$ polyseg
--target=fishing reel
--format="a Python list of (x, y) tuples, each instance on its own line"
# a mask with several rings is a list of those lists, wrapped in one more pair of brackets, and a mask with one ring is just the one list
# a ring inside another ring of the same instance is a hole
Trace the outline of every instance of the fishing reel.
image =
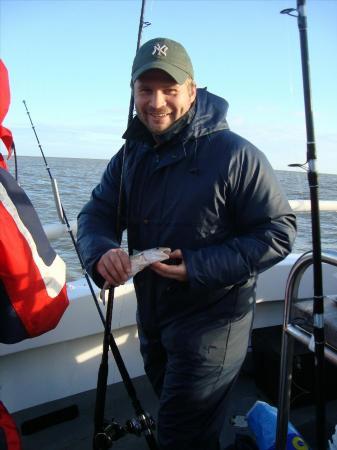
[(151, 415), (147, 413), (143, 413), (135, 418), (129, 419), (123, 427), (112, 419), (111, 423), (107, 424), (106, 425), (103, 431), (97, 433), (94, 438), (94, 450), (102, 450), (107, 449), (112, 447), (114, 441), (116, 441), (127, 434), (132, 434), (140, 438), (144, 432), (145, 436), (151, 430), (155, 430), (155, 422)]

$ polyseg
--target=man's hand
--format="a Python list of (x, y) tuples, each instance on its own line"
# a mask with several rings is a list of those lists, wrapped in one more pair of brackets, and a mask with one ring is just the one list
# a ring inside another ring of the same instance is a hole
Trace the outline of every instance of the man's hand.
[(177, 249), (170, 253), (169, 258), (172, 259), (177, 259), (181, 262), (176, 265), (171, 265), (160, 262), (157, 262), (150, 265), (151, 269), (159, 275), (167, 278), (174, 279), (181, 281), (187, 281), (188, 277), (187, 278), (187, 273), (186, 266), (183, 260), (183, 256), (181, 250)]
[(116, 287), (120, 285), (125, 283), (131, 276), (131, 265), (130, 260), (128, 255), (125, 251), (120, 248), (115, 249), (110, 249), (101, 257), (96, 266), (96, 270), (109, 284)]

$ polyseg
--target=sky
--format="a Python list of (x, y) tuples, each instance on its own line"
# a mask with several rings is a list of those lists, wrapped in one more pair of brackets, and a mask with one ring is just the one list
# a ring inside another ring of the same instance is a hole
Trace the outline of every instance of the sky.
[[(39, 149), (22, 101), (26, 101), (41, 144), (46, 156), (110, 159), (123, 143), (122, 135), (126, 127), (130, 97), (130, 76), (132, 61), (135, 54), (141, 6), (141, 0), (0, 0), (0, 54), (9, 72), (12, 104), (3, 124), (12, 130), (18, 155), (40, 156)], [(296, 18), (279, 13), (286, 8), (296, 8), (296, 0), (147, 0), (145, 7), (145, 21), (152, 23), (143, 30), (142, 42), (161, 36), (177, 40), (185, 46), (193, 62), (197, 85), (225, 98), (229, 102), (228, 121), (231, 129), (251, 141), (265, 153), (275, 169), (287, 170), (290, 163), (304, 163), (306, 159), (306, 137), (299, 33)], [(337, 0), (307, 0), (308, 35), (312, 101), (315, 132), (318, 172), (337, 174)]]

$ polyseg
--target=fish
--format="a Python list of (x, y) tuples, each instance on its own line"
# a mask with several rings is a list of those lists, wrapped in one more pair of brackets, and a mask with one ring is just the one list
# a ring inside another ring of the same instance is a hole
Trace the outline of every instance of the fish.
[(142, 251), (135, 251), (131, 257), (130, 255), (131, 267), (131, 272), (133, 277), (137, 273), (145, 268), (150, 264), (168, 259), (172, 249), (165, 247), (157, 247), (149, 249)]
[[(134, 251), (130, 257), (131, 267), (131, 274), (130, 278), (148, 266), (156, 262), (163, 261), (169, 258), (170, 252), (171, 254), (171, 249), (166, 247), (157, 247), (141, 251)], [(107, 290), (112, 286), (106, 281), (100, 293), (100, 297), (104, 305), (107, 295)]]

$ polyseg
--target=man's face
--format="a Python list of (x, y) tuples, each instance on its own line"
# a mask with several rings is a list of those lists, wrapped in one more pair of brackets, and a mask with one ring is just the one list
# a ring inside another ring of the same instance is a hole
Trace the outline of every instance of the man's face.
[(176, 81), (165, 72), (158, 69), (154, 69), (146, 72), (137, 79), (134, 84), (134, 97), (137, 114), (142, 123), (148, 128), (150, 132), (157, 135), (163, 133), (189, 110), (196, 97), (196, 87), (187, 81), (182, 85), (177, 84)]

